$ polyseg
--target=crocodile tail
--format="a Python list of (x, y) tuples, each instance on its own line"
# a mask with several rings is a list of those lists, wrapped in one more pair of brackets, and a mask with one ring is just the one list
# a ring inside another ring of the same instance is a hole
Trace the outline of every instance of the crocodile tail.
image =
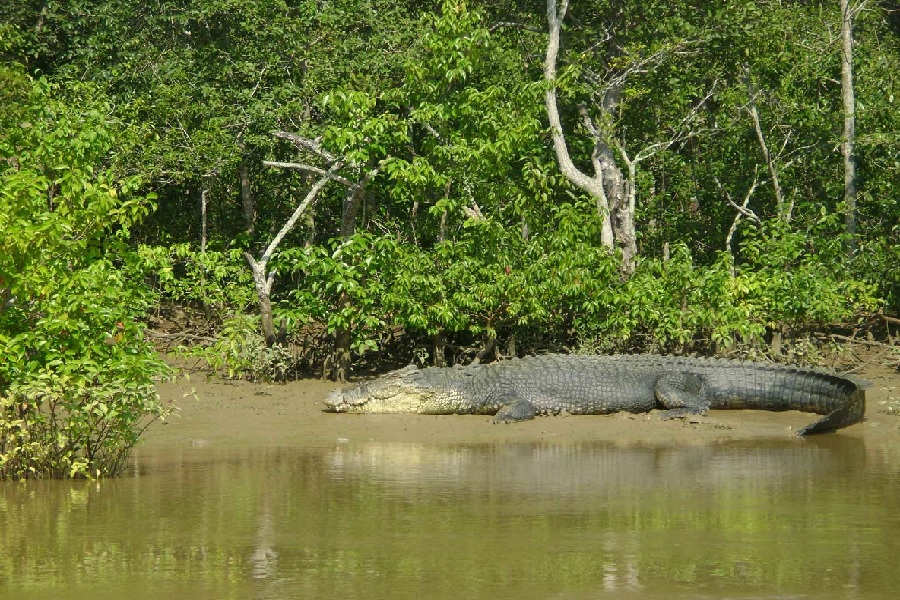
[(863, 420), (865, 411), (865, 398), (864, 385), (859, 385), (847, 398), (841, 407), (829, 413), (825, 416), (800, 430), (796, 435), (801, 436), (812, 434), (832, 432), (836, 430), (853, 424)]

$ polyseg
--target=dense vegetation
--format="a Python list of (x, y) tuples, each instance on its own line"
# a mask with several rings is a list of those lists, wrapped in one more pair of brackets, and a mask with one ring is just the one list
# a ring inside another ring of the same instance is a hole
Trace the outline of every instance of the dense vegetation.
[[(556, 2), (253, 1), (27, 0), (0, 6), (0, 345), (0, 476), (114, 473), (148, 419), (164, 414), (151, 383), (165, 371), (145, 340), (147, 318), (167, 319), (166, 338), (234, 376), (281, 378), (312, 369), (345, 379), (354, 363), (413, 358), (434, 364), (555, 349), (636, 350), (721, 352), (740, 347), (778, 353), (782, 338), (900, 308), (900, 160), (900, 83), (900, 5), (890, 1), (866, 3), (842, 15), (840, 1), (574, 2), (562, 19), (554, 72), (545, 67)], [(842, 16), (853, 25), (854, 187), (845, 179), (847, 89), (841, 46)], [(559, 108), (560, 128), (550, 129), (548, 91)], [(567, 171), (558, 145), (560, 133), (571, 160)]]
[(141, 182), (134, 177), (119, 179), (102, 163), (115, 143), (114, 126), (108, 121), (109, 105), (96, 99), (93, 87), (70, 84), (64, 95), (45, 81), (35, 82), (15, 68), (0, 69), (0, 87), (3, 105), (0, 156), (7, 162), (0, 181), (0, 342), (0, 476), (64, 476), (91, 475), (119, 471), (148, 419), (164, 414), (154, 390), (154, 377), (165, 374), (165, 367), (144, 338), (142, 319), (153, 300), (144, 288), (128, 280), (117, 261), (125, 254), (129, 228), (149, 211), (148, 199), (134, 194)]

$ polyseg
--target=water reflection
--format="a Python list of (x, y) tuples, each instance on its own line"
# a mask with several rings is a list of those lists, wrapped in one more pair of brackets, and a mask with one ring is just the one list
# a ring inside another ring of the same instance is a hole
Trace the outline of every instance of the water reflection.
[(686, 447), (619, 447), (602, 444), (512, 444), (445, 446), (406, 444), (337, 444), (332, 448), (139, 450), (130, 477), (98, 483), (29, 482), (0, 484), (0, 598), (271, 598), (669, 598), (739, 597), (884, 598), (900, 590), (895, 564), (900, 543), (897, 463), (867, 451), (860, 439), (829, 436), (821, 439)]
[(397, 443), (339, 445), (328, 454), (328, 474), (334, 478), (373, 478), (389, 484), (429, 487), (441, 486), (501, 489), (505, 491), (554, 496), (595, 494), (635, 487), (663, 487), (670, 488), (726, 485), (725, 481), (743, 479), (748, 486), (776, 485), (792, 477), (840, 472), (847, 475), (865, 464), (865, 449), (860, 439), (844, 439), (836, 441), (780, 441), (763, 444), (752, 442), (694, 446), (637, 446), (619, 447), (595, 443), (569, 444), (514, 444), (447, 447)]

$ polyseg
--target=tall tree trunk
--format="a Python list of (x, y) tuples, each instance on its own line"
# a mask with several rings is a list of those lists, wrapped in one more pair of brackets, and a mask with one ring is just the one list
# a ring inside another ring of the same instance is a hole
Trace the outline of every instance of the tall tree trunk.
[[(257, 281), (257, 277), (254, 277), (255, 285), (257, 290), (261, 319), (261, 329), (265, 340), (266, 346), (271, 348), (276, 343), (276, 333), (274, 323), (274, 319), (270, 297), (271, 283), (265, 285), (266, 282), (262, 280)], [(264, 283), (264, 287), (260, 287), (260, 283)]]
[(855, 96), (853, 82), (853, 39), (852, 26), (854, 10), (850, 5), (850, 0), (840, 0), (842, 56), (841, 61), (841, 84), (844, 119), (842, 141), (842, 148), (844, 175), (845, 226), (848, 239), (847, 253), (851, 258), (855, 256), (856, 248), (857, 179), (856, 174), (856, 160), (854, 151), (855, 133)]
[(432, 335), (432, 343), (433, 355), (432, 364), (436, 367), (443, 367), (448, 366), (446, 358), (446, 350), (447, 340), (445, 332), (441, 331)]
[[(545, 102), (553, 144), (560, 170), (571, 183), (594, 198), (598, 212), (602, 220), (600, 244), (611, 250), (618, 246), (622, 253), (621, 273), (629, 277), (635, 268), (637, 257), (636, 234), (634, 214), (635, 206), (635, 183), (633, 179), (638, 163), (651, 155), (647, 153), (640, 154), (633, 160), (628, 159), (621, 144), (616, 144), (629, 168), (629, 177), (624, 174), (616, 159), (611, 143), (611, 136), (596, 127), (585, 108), (581, 108), (581, 116), (585, 126), (594, 138), (594, 146), (591, 157), (593, 175), (586, 174), (576, 167), (569, 154), (557, 104), (556, 77), (561, 27), (567, 11), (568, 1), (562, 0), (557, 7), (556, 0), (547, 0), (547, 17), (549, 28), (549, 36), (544, 68), (544, 78), (546, 83)], [(606, 115), (616, 111), (621, 93), (621, 84), (612, 84), (603, 97), (601, 109)], [(668, 147), (669, 143), (659, 147)]]
[[(582, 117), (585, 125), (594, 136), (603, 180), (604, 189), (609, 202), (611, 222), (615, 244), (622, 253), (622, 272), (627, 276), (634, 272), (637, 254), (634, 215), (636, 195), (635, 179), (636, 169), (636, 162), (629, 160), (626, 152), (622, 152), (628, 171), (628, 178), (623, 172), (616, 160), (613, 150), (603, 138), (600, 131), (595, 128), (586, 110), (582, 110)], [(604, 114), (612, 115), (617, 112), (621, 97), (623, 84), (615, 83), (609, 86), (603, 95), (601, 106)]]
[(201, 192), (201, 231), (200, 250), (202, 254), (206, 251), (207, 239), (207, 206), (208, 190), (204, 188)]
[(616, 242), (622, 253), (622, 272), (626, 275), (632, 275), (636, 266), (637, 255), (636, 236), (636, 228), (634, 219), (636, 204), (636, 172), (637, 164), (634, 160), (627, 163), (628, 176), (622, 183), (623, 192), (613, 205), (614, 209), (613, 216), (613, 225), (616, 236)]
[(340, 236), (342, 240), (346, 240), (355, 233), (357, 218), (365, 193), (367, 180), (363, 180), (351, 187), (346, 194), (343, 203)]
[(256, 207), (252, 195), (249, 168), (246, 160), (242, 160), (239, 168), (241, 196), (243, 210), (247, 233), (252, 236), (255, 232), (256, 218)]
[[(713, 92), (715, 81), (705, 96), (696, 103), (681, 124), (682, 131), (665, 140), (651, 143), (629, 158), (624, 141), (618, 139), (614, 131), (596, 127), (586, 107), (580, 108), (583, 124), (593, 137), (594, 147), (591, 156), (593, 175), (588, 175), (578, 169), (570, 157), (557, 105), (556, 76), (562, 23), (567, 13), (568, 0), (547, 0), (548, 42), (544, 64), (545, 102), (552, 139), (560, 170), (571, 183), (594, 198), (602, 218), (601, 244), (610, 249), (618, 247), (622, 253), (621, 274), (626, 277), (630, 276), (636, 267), (638, 253), (635, 216), (637, 183), (636, 176), (637, 165), (678, 142), (693, 137), (697, 132), (690, 129), (691, 124)], [(617, 112), (628, 71), (618, 68), (619, 75), (606, 76), (607, 82), (599, 108), (603, 115), (611, 117)], [(662, 50), (634, 63), (634, 68), (646, 70), (652, 65), (663, 62), (671, 51)], [(622, 171), (621, 163), (627, 164), (627, 175)], [(614, 38), (610, 33), (607, 41)]]

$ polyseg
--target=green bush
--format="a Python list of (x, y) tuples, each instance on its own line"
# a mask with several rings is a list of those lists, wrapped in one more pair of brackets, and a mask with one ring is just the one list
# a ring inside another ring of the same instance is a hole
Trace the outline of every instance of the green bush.
[(381, 302), (386, 278), (393, 272), (389, 265), (393, 255), (391, 242), (368, 234), (360, 233), (343, 240), (333, 240), (326, 246), (313, 246), (291, 249), (279, 255), (274, 268), (289, 275), (290, 287), (278, 295), (279, 307), (277, 318), (284, 318), (289, 325), (316, 323), (324, 324), (329, 334), (348, 328), (352, 335), (352, 350), (357, 353), (363, 353), (376, 348), (388, 325)]
[(149, 210), (149, 200), (131, 195), (138, 181), (117, 179), (103, 162), (115, 143), (114, 125), (104, 118), (109, 108), (87, 100), (98, 91), (88, 88), (71, 104), (61, 101), (47, 84), (16, 78), (19, 96), (4, 107), (0, 124), (0, 210), (0, 386), (0, 478), (49, 477), (91, 477), (116, 474), (124, 468), (128, 454), (146, 425), (166, 413), (154, 388), (154, 380), (169, 373), (144, 338), (140, 318), (153, 299), (107, 259), (118, 250), (130, 227)]
[[(562, 214), (560, 226), (526, 241), (516, 232), (484, 220), (463, 229), (456, 240), (439, 243), (429, 249), (388, 238), (361, 234), (331, 248), (313, 247), (291, 253), (295, 282), (289, 297), (297, 318), (328, 323), (330, 332), (340, 325), (354, 328), (354, 350), (360, 353), (378, 346), (390, 327), (400, 327), (410, 340), (442, 334), (450, 344), (513, 338), (529, 341), (518, 345), (519, 352), (584, 345), (595, 351), (709, 351), (738, 344), (762, 345), (774, 331), (847, 322), (878, 306), (876, 288), (854, 279), (842, 269), (826, 268), (818, 257), (803, 247), (803, 235), (767, 232), (748, 237), (742, 248), (744, 261), (736, 265), (731, 255), (723, 252), (711, 265), (696, 265), (687, 246), (676, 246), (668, 260), (644, 258), (628, 280), (620, 277), (616, 256), (571, 231), (573, 216)], [(347, 290), (351, 303), (339, 305), (340, 292)]]
[(217, 332), (216, 340), (210, 344), (198, 345), (181, 351), (186, 355), (196, 357), (205, 361), (213, 372), (220, 373), (231, 379), (247, 378), (253, 381), (283, 381), (294, 366), (289, 349), (279, 345), (267, 346), (264, 338), (261, 333), (259, 316), (249, 315), (236, 315), (224, 320)]

